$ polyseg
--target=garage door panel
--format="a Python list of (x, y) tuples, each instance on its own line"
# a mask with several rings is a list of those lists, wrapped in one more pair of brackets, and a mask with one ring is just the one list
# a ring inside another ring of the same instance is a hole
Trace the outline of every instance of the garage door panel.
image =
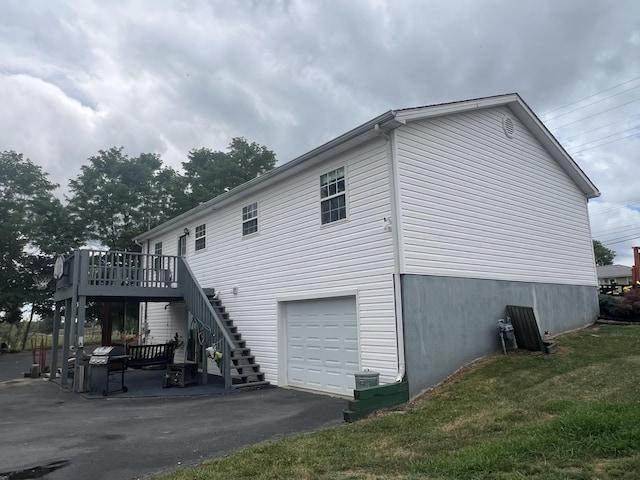
[(287, 343), (287, 384), (339, 394), (350, 395), (354, 385), (353, 374), (359, 370), (356, 304), (355, 297), (340, 297), (287, 303), (285, 308), (288, 336)]

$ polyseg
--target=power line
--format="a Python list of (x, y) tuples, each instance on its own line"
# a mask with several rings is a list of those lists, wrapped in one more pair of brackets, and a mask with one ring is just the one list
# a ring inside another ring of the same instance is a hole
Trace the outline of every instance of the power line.
[[(640, 124), (635, 126), (621, 131), (616, 132), (612, 134), (601, 137), (594, 139), (582, 144), (569, 147), (570, 148), (579, 148), (599, 141), (602, 140), (613, 137), (629, 131), (636, 130), (640, 128)], [(627, 136), (621, 138), (626, 138), (629, 136)], [(636, 132), (636, 133), (640, 133), (640, 132)]]
[(640, 79), (640, 76), (639, 76), (600, 91), (588, 96), (575, 101), (555, 108), (541, 114), (542, 117), (556, 111), (581, 102), (590, 98), (592, 98), (606, 92), (628, 84), (632, 82)]
[(579, 110), (586, 108), (601, 102), (622, 94), (634, 89), (640, 88), (640, 84), (630, 88), (614, 94), (607, 96), (595, 101), (560, 114), (549, 118), (545, 118), (545, 122), (551, 121)]
[(629, 241), (640, 239), (640, 234), (630, 237), (614, 241), (607, 242), (603, 241), (602, 242), (603, 245), (612, 245)]
[(572, 155), (577, 155), (586, 151), (594, 149), (610, 144), (615, 143), (619, 141), (624, 140), (631, 137), (634, 137), (638, 134), (632, 134), (625, 136), (618, 139), (615, 139), (608, 142), (605, 142), (601, 144), (586, 148), (572, 153)]
[(605, 238), (601, 235), (598, 236), (598, 239), (603, 243), (610, 243), (616, 241), (618, 241), (621, 237), (623, 234), (626, 238), (630, 235), (631, 235), (635, 236), (632, 238), (639, 237), (640, 237), (640, 230), (635, 229), (637, 230), (630, 230), (624, 233), (620, 233), (620, 232), (610, 237), (609, 239)]
[(592, 232), (592, 235), (598, 237), (602, 236), (615, 235), (626, 232), (634, 228), (640, 228), (637, 224), (632, 225), (627, 225), (615, 227), (610, 229), (606, 228), (604, 230), (596, 231)]
[(632, 220), (630, 223), (622, 224), (614, 226), (610, 228), (605, 227), (604, 229), (598, 231), (592, 232), (592, 235), (600, 237), (603, 236), (617, 236), (623, 234), (632, 232), (636, 234), (636, 230), (640, 230), (640, 223), (636, 220)]
[(609, 108), (581, 118), (577, 120), (558, 126), (554, 127), (554, 130), (563, 128), (585, 120), (596, 116), (605, 113), (612, 111), (630, 104), (640, 101), (640, 98), (638, 98), (610, 108)]
[(613, 228), (607, 228), (598, 231), (592, 232), (592, 235), (600, 237), (603, 236), (609, 236), (623, 234), (626, 232), (633, 231), (635, 232), (635, 229), (640, 229), (639, 223), (635, 222), (632, 224), (628, 224), (621, 226), (617, 226)]
[(597, 212), (591, 213), (590, 212), (590, 216), (598, 215), (604, 213), (610, 212), (611, 211), (616, 210), (622, 207), (626, 207), (630, 205), (640, 205), (640, 198), (635, 200), (626, 201), (622, 202), (614, 203), (609, 207), (603, 209)]
[(563, 141), (569, 141), (575, 138), (581, 137), (588, 133), (599, 130), (617, 123), (619, 123), (636, 117), (640, 117), (640, 114), (636, 114), (617, 120), (588, 130), (584, 130), (577, 134), (570, 137), (563, 138)]

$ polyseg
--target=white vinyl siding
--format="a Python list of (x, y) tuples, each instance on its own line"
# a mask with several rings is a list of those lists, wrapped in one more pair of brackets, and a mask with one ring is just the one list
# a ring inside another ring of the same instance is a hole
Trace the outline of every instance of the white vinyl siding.
[[(305, 170), (259, 191), (260, 233), (249, 242), (242, 242), (242, 218), (238, 213), (249, 203), (241, 199), (212, 212), (202, 221), (215, 226), (215, 233), (209, 232), (207, 239), (207, 253), (189, 257), (188, 262), (203, 288), (214, 288), (220, 292), (220, 298), (271, 383), (278, 384), (278, 357), (283, 318), (278, 306), (278, 298), (294, 296), (301, 299), (331, 297), (339, 290), (357, 291), (359, 323), (359, 362), (362, 367), (381, 372), (381, 382), (392, 382), (397, 372), (397, 357), (393, 287), (393, 260), (392, 233), (384, 229), (384, 218), (390, 216), (387, 145), (384, 139), (378, 137), (362, 146)], [(349, 182), (349, 218), (325, 228), (320, 222), (319, 179), (321, 175), (343, 166)], [(161, 305), (152, 310), (162, 316)]]
[(512, 116), (515, 126), (514, 138), (507, 138), (502, 128), (502, 118), (510, 112), (505, 108), (496, 108), (411, 123), (396, 131), (401, 220), (404, 273), (582, 285), (594, 285), (594, 269), (590, 243), (590, 232), (586, 198), (574, 183), (517, 119)]
[[(187, 313), (185, 302), (175, 302), (173, 303), (147, 303), (149, 310), (147, 314), (151, 316), (149, 320), (150, 332), (149, 336), (145, 340), (145, 344), (159, 344), (166, 343), (174, 339), (176, 332), (184, 340), (188, 338), (188, 324), (185, 320)], [(174, 357), (176, 362), (184, 362), (184, 350), (180, 349)], [(144, 302), (140, 308), (141, 317), (143, 320), (144, 310)]]

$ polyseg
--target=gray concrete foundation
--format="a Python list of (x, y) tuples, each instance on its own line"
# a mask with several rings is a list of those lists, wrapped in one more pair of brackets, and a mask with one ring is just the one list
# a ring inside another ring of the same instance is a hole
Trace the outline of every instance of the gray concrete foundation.
[(401, 280), (406, 364), (411, 398), (444, 380), (458, 369), (474, 360), (501, 350), (497, 321), (506, 316), (506, 304), (533, 307), (541, 334), (548, 330), (553, 335), (583, 327), (594, 322), (599, 312), (597, 288), (593, 286), (582, 286), (412, 275), (403, 275)]

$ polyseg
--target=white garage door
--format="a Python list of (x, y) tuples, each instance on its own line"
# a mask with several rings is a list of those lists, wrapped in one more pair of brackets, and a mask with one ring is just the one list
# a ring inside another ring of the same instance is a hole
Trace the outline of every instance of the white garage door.
[(354, 373), (359, 370), (358, 341), (356, 307), (355, 297), (339, 297), (333, 298), (286, 302), (285, 309), (287, 328), (287, 385), (351, 396), (354, 388)]

